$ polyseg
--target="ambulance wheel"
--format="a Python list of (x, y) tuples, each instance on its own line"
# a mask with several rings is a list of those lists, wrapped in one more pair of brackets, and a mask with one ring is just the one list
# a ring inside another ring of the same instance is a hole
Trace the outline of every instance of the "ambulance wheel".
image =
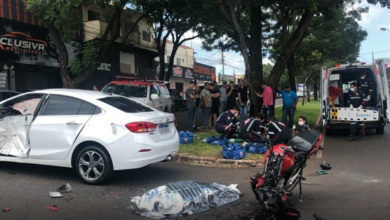
[(382, 125), (381, 127), (377, 127), (376, 130), (376, 134), (384, 134), (384, 128)]
[(326, 136), (331, 136), (333, 133), (331, 129), (326, 128), (325, 132)]

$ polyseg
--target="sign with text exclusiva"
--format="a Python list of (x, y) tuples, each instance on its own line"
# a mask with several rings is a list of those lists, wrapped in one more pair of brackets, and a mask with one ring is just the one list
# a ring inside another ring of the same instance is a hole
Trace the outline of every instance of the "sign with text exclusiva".
[[(43, 27), (36, 26), (8, 19), (0, 18), (0, 59), (12, 59), (17, 60), (16, 63), (47, 66), (59, 66), (58, 59), (58, 53), (53, 43), (48, 29)], [(72, 41), (69, 43), (65, 43), (68, 50), (68, 56), (70, 61), (76, 59), (81, 47), (81, 43), (76, 41)]]
[(199, 63), (195, 63), (194, 66), (194, 72), (193, 76), (195, 80), (210, 81), (214, 81), (216, 80), (215, 67)]

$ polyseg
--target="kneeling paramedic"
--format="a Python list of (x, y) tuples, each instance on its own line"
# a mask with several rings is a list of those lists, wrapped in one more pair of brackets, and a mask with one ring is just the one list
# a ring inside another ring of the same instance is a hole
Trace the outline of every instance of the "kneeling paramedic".
[[(364, 108), (365, 104), (367, 103), (367, 99), (365, 94), (360, 90), (358, 90), (357, 83), (353, 82), (350, 85), (350, 90), (348, 93), (348, 99), (347, 103), (351, 109), (353, 108), (357, 108), (358, 112), (359, 111)], [(359, 140), (363, 137), (365, 133), (364, 126), (364, 122), (362, 121), (351, 121), (350, 124), (350, 135), (348, 139), (350, 141), (352, 141), (356, 139)], [(357, 130), (359, 130), (357, 135)]]
[(236, 118), (238, 116), (239, 112), (239, 107), (237, 106), (233, 106), (230, 110), (223, 112), (218, 118), (215, 125), (215, 130), (222, 135), (220, 136), (222, 137), (231, 138), (234, 134), (237, 129), (237, 124), (238, 122)]
[(272, 142), (272, 145), (274, 145), (282, 143), (287, 144), (287, 142), (291, 139), (292, 133), (285, 125), (281, 122), (276, 121), (275, 117), (270, 117), (269, 120), (268, 132), (267, 132)]
[[(259, 136), (261, 132), (261, 128), (262, 124), (264, 124), (266, 120), (266, 115), (263, 113), (257, 113), (255, 118), (250, 118), (246, 119), (242, 125), (241, 132), (241, 137), (244, 139), (246, 139), (252, 142), (261, 143), (263, 142), (260, 136)], [(254, 134), (254, 132), (259, 134), (258, 135)]]

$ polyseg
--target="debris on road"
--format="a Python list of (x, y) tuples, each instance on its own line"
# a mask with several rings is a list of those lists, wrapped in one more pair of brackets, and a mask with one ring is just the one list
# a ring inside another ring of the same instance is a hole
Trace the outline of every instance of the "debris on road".
[(47, 206), (45, 206), (45, 208), (50, 210), (51, 211), (56, 211), (60, 210), (60, 207), (56, 206), (58, 205), (54, 205), (49, 207)]
[(57, 189), (58, 191), (64, 193), (68, 193), (72, 191), (72, 188), (70, 184), (68, 183), (65, 184), (61, 186)]
[(329, 174), (329, 171), (327, 170), (323, 170), (319, 169), (319, 171), (318, 169), (316, 173), (320, 175), (324, 175)]
[(321, 169), (324, 170), (331, 170), (331, 165), (325, 161), (323, 161), (320, 165)]
[(11, 208), (5, 208), (4, 207), (3, 212), (10, 212), (11, 210)]
[(209, 210), (213, 208), (217, 208), (221, 206), (232, 202), (238, 200), (242, 193), (238, 189), (236, 184), (232, 184), (227, 186), (216, 183), (211, 184), (192, 181), (180, 181), (160, 186), (145, 193), (141, 196), (132, 197), (130, 208), (136, 211), (136, 213), (147, 217), (159, 219), (159, 218), (176, 217), (185, 216)]
[(58, 192), (49, 192), (49, 196), (52, 198), (60, 198), (64, 196), (60, 193)]

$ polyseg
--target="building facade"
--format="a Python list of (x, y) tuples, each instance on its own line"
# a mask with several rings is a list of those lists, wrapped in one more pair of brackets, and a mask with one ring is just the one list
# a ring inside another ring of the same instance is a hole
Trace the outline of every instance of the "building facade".
[[(26, 9), (26, 2), (22, 0), (0, 0), (0, 89), (8, 89), (24, 91), (34, 90), (48, 88), (55, 88), (62, 87), (62, 82), (59, 73), (59, 65), (57, 51), (51, 40), (49, 31), (42, 23), (39, 19), (31, 15)], [(141, 19), (139, 23), (133, 29), (131, 33), (125, 32), (133, 25), (140, 15), (134, 11), (127, 9), (124, 12), (121, 27), (121, 36), (115, 44), (107, 59), (99, 65), (94, 74), (85, 81), (79, 88), (92, 89), (93, 84), (97, 84), (100, 88), (120, 75), (137, 75), (153, 72), (153, 60), (157, 55), (156, 46), (152, 38), (145, 20)], [(109, 9), (104, 15), (97, 6), (92, 5), (81, 9), (82, 17), (84, 24), (84, 29), (70, 42), (66, 44), (70, 61), (77, 59), (84, 43), (95, 39), (100, 36), (107, 26), (107, 17), (110, 13)], [(129, 36), (123, 45), (123, 36)]]

